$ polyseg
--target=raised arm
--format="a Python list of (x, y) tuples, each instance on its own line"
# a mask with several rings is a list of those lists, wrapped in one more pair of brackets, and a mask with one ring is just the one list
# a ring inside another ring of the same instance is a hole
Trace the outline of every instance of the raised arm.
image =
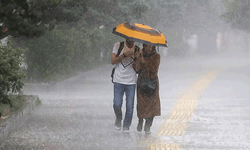
[(119, 56), (115, 56), (117, 55), (114, 53), (112, 53), (111, 58), (111, 64), (113, 65), (118, 63), (122, 61), (122, 59), (123, 59), (127, 56), (125, 55), (124, 57), (124, 54)]
[(135, 55), (134, 59), (135, 61), (133, 65), (134, 69), (137, 73), (139, 73), (145, 62), (145, 61), (142, 55), (142, 50), (140, 49), (139, 51), (135, 52), (135, 54), (133, 55)]
[(119, 44), (115, 44), (113, 48), (112, 54), (111, 57), (111, 64), (113, 65), (118, 63), (122, 61), (124, 58), (133, 56), (134, 54), (134, 52), (133, 51), (129, 51), (125, 52), (126, 53), (121, 52), (122, 55), (117, 56), (117, 54), (113, 52), (117, 52), (119, 47)]

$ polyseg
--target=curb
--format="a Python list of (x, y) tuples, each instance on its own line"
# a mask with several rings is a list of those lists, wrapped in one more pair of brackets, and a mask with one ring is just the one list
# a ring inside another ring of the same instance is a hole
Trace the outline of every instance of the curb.
[(38, 97), (39, 96), (33, 95), (25, 95), (28, 102), (27, 104), (22, 107), (14, 114), (1, 125), (0, 126), (0, 145), (14, 132), (18, 129), (23, 122), (31, 113), (36, 105), (35, 103)]

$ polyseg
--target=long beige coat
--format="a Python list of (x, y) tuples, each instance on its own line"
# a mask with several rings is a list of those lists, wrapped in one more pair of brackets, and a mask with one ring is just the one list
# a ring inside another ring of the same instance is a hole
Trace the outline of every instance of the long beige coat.
[[(161, 115), (161, 110), (159, 94), (159, 86), (158, 71), (160, 63), (160, 54), (156, 52), (156, 53), (149, 57), (144, 57), (145, 63), (143, 64), (138, 60), (135, 61), (134, 68), (136, 72), (139, 72), (138, 75), (137, 85), (138, 85), (140, 84), (140, 80), (142, 76), (149, 77), (154, 79), (158, 79), (158, 82), (155, 95), (153, 97), (149, 98), (142, 93), (140, 91), (138, 87), (140, 86), (137, 86), (137, 113), (138, 118), (147, 118)], [(145, 72), (141, 72), (139, 71), (144, 69), (147, 71)]]

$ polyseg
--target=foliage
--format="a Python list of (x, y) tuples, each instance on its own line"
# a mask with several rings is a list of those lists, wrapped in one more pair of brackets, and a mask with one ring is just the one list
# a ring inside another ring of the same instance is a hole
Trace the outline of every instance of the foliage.
[(117, 22), (131, 21), (133, 19), (137, 19), (141, 17), (143, 13), (147, 11), (147, 5), (138, 0), (133, 1), (113, 0), (106, 1), (106, 0), (43, 0), (0, 0), (0, 28), (3, 32), (0, 32), (0, 39), (7, 35), (11, 35), (15, 37), (21, 36), (30, 37), (37, 37), (43, 35), (47, 30), (51, 30), (57, 25), (61, 23), (70, 23), (71, 25), (77, 23), (78, 20), (83, 19), (86, 21), (88, 25), (103, 25), (107, 26), (112, 25)]
[[(25, 53), (28, 67), (27, 72), (27, 76), (30, 81), (35, 82), (52, 82), (59, 81), (69, 76), (73, 73), (77, 71), (83, 71), (90, 68), (107, 61), (107, 58), (109, 61), (111, 54), (107, 52), (111, 52), (109, 43), (115, 44), (113, 42), (107, 35), (111, 36), (110, 32), (105, 30), (100, 30), (99, 28), (93, 27), (87, 28), (83, 26), (77, 26), (71, 29), (65, 30), (56, 27), (52, 32), (48, 32), (39, 38), (35, 38), (24, 41), (20, 43), (23, 47), (27, 47), (29, 50)], [(104, 50), (108, 49), (108, 51)], [(20, 39), (17, 40), (20, 41)]]
[(35, 19), (34, 18), (33, 20), (34, 16), (29, 10), (29, 6), (26, 0), (1, 0), (0, 3), (0, 28), (1, 30), (0, 35), (0, 39), (8, 35), (16, 36), (20, 35), (29, 36), (34, 36), (41, 35), (43, 29), (41, 26), (37, 26), (37, 25), (39, 21)]
[[(27, 98), (23, 95), (17, 94), (19, 95), (14, 95), (10, 94), (9, 96), (8, 94), (9, 101), (10, 99), (11, 106), (11, 108), (9, 104), (6, 104), (0, 103), (0, 118), (2, 114), (4, 116), (10, 116), (12, 113), (17, 111), (27, 103)], [(0, 122), (1, 124), (1, 120)]]
[(17, 0), (0, 0), (0, 39), (8, 35), (12, 35), (14, 37), (22, 36), (29, 37), (38, 37), (44, 34), (48, 30), (52, 30), (56, 24), (63, 22), (70, 22), (79, 20), (84, 13), (82, 13), (87, 11), (86, 6), (86, 1), (76, 0)]
[(250, 11), (249, 9), (250, 5), (250, 1), (248, 0), (239, 0), (241, 1), (233, 0), (225, 0), (223, 1), (226, 9), (226, 11), (225, 13), (221, 15), (222, 19), (223, 19), (228, 23), (234, 28), (235, 28), (249, 32), (250, 32), (250, 18), (249, 20), (250, 15)]
[(8, 96), (10, 100), (12, 105), (11, 110), (12, 111), (16, 111), (22, 107), (27, 101), (27, 100), (24, 95), (19, 94), (17, 95), (10, 95)]
[(71, 66), (72, 52), (68, 47), (69, 42), (65, 37), (60, 31), (60, 30), (55, 29), (54, 31), (48, 32), (42, 36), (38, 38), (34, 38), (32, 39), (26, 40), (22, 43), (21, 43), (23, 47), (27, 47), (29, 50), (25, 53), (27, 61), (28, 68), (27, 71), (27, 77), (32, 80), (41, 82), (41, 81), (45, 82), (56, 81), (60, 80), (61, 75), (70, 74), (71, 70)]
[[(91, 29), (87, 29), (84, 27), (78, 26), (74, 28), (66, 30), (60, 29), (65, 27), (61, 26), (61, 28), (56, 28), (52, 31), (47, 33), (40, 37), (27, 40), (27, 39), (20, 43), (22, 47), (26, 47), (29, 49), (26, 53), (28, 69), (27, 74), (28, 79), (33, 82), (50, 82), (59, 81), (66, 77), (69, 77), (76, 70), (80, 71), (85, 70), (95, 65), (100, 64), (100, 59), (101, 47), (104, 42), (104, 35), (103, 30), (96, 28)], [(17, 41), (21, 41), (18, 38)]]
[[(63, 76), (67, 76), (76, 71), (82, 71), (102, 63), (110, 61), (112, 47), (119, 37), (111, 34), (113, 27), (122, 22), (127, 21), (131, 21), (141, 16), (143, 12), (147, 11), (147, 7), (146, 4), (142, 3), (138, 0), (134, 1), (110, 0), (109, 1), (99, 0), (87, 0), (83, 1), (79, 0), (73, 0), (55, 1), (55, 2), (43, 0), (41, 1), (33, 1), (32, 8), (33, 12), (43, 22), (50, 31), (44, 32), (43, 36), (35, 38), (16, 38), (17, 45), (21, 45), (30, 49), (25, 54), (27, 58), (28, 69), (27, 76), (31, 81), (48, 82), (60, 80)], [(69, 12), (66, 14), (60, 12), (62, 11)], [(46, 9), (42, 9), (45, 7), (46, 5)]]
[(110, 1), (104, 0), (89, 0), (87, 4), (87, 7), (88, 11), (87, 11), (85, 16), (83, 19), (90, 25), (99, 26), (103, 25), (108, 28), (112, 27), (119, 24), (119, 23), (126, 22), (132, 22), (142, 17), (142, 14), (146, 12), (148, 10), (148, 6), (146, 1), (138, 0), (125, 0), (127, 1), (121, 0), (108, 0)]
[(20, 93), (22, 88), (24, 84), (23, 84), (22, 80), (25, 76), (24, 70), (22, 70), (20, 66), (21, 64), (24, 60), (23, 56), (22, 56), (25, 50), (26, 49), (17, 48), (13, 48), (12, 45), (11, 38), (9, 38), (7, 44), (0, 44), (0, 86), (0, 103), (9, 104), (10, 104), (10, 99), (9, 101), (8, 94), (11, 93)]

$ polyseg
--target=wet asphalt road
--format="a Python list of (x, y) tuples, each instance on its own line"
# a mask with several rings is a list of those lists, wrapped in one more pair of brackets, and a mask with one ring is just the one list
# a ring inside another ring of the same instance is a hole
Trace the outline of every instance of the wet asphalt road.
[(38, 84), (27, 84), (24, 89), (25, 94), (39, 95), (39, 97), (42, 101), (42, 105), (36, 108), (15, 133), (0, 146), (0, 150), (100, 150), (115, 150), (162, 149), (205, 150), (209, 149), (242, 150), (250, 150), (250, 117), (249, 113), (250, 101), (250, 61), (248, 56), (231, 54), (230, 56), (210, 57), (203, 57), (188, 59), (167, 59), (162, 57), (159, 74), (160, 84), (160, 92), (162, 115), (155, 118), (151, 131), (151, 135), (136, 132), (137, 119), (136, 114), (136, 99), (132, 125), (128, 135), (114, 129), (114, 122), (115, 118), (112, 107), (113, 86), (110, 80), (110, 73), (112, 66), (108, 65), (89, 71), (54, 85)]

